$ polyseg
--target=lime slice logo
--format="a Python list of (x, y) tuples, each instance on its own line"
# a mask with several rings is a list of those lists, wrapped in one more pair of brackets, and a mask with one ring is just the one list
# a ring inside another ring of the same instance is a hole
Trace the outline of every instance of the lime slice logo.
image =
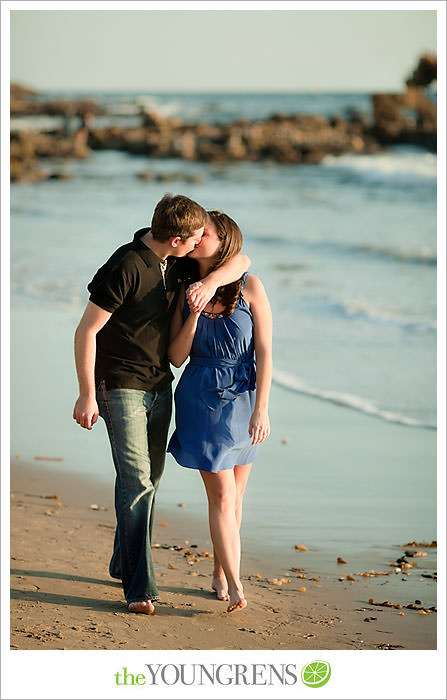
[(301, 681), (307, 686), (315, 688), (321, 687), (329, 681), (331, 674), (331, 668), (328, 662), (319, 660), (312, 662), (303, 667), (301, 674)]

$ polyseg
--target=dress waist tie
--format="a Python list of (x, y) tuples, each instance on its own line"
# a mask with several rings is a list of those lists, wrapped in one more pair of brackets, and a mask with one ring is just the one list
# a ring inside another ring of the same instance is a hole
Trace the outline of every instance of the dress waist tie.
[(235, 360), (227, 358), (214, 358), (195, 356), (190, 359), (189, 365), (208, 367), (219, 369), (231, 369), (235, 372), (225, 373), (222, 378), (223, 382), (220, 386), (210, 386), (208, 381), (200, 382), (199, 389), (201, 398), (210, 410), (214, 410), (226, 403), (233, 400), (239, 395), (245, 392), (256, 388), (256, 371), (254, 358), (246, 360)]

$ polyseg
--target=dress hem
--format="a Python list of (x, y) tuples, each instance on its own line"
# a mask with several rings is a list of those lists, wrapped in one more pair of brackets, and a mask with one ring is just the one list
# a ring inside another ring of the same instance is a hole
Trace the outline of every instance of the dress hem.
[(227, 466), (222, 466), (215, 470), (214, 470), (210, 468), (193, 466), (180, 464), (181, 463), (177, 462), (181, 467), (200, 471), (205, 471), (209, 473), (218, 473), (222, 471), (233, 469), (235, 465), (230, 466), (226, 467)]
[[(171, 454), (175, 460), (178, 465), (184, 468), (205, 471), (212, 473), (217, 473), (221, 471), (232, 469), (239, 463), (235, 462), (228, 466), (221, 465), (216, 469), (208, 467), (202, 466), (193, 466), (189, 463), (188, 465), (180, 463), (174, 453), (170, 450), (166, 451)], [(245, 464), (253, 464), (256, 454), (251, 462), (247, 462), (243, 465), (238, 466), (245, 466)]]

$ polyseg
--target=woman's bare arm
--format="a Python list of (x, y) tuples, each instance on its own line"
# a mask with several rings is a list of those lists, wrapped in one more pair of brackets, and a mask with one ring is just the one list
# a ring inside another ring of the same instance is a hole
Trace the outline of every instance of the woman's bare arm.
[(270, 433), (270, 425), (268, 413), (268, 406), (272, 375), (272, 316), (269, 301), (262, 282), (253, 275), (247, 275), (244, 291), (244, 297), (249, 305), (253, 316), (254, 330), (254, 341), (256, 360), (256, 401), (254, 410), (250, 421), (249, 432), (253, 439), (252, 444), (258, 444), (265, 440)]
[(190, 312), (184, 324), (182, 320), (182, 309), (185, 297), (184, 286), (179, 293), (179, 299), (171, 322), (170, 335), (170, 342), (168, 350), (168, 357), (170, 362), (176, 367), (180, 367), (185, 361), (189, 355), (194, 337), (200, 312)]

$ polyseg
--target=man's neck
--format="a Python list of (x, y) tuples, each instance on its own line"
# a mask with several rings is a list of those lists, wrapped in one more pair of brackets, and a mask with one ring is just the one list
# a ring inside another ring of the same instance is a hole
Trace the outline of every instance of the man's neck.
[(140, 240), (157, 255), (160, 259), (165, 260), (172, 253), (172, 249), (169, 241), (165, 242), (155, 240), (152, 235), (150, 231), (142, 236)]

